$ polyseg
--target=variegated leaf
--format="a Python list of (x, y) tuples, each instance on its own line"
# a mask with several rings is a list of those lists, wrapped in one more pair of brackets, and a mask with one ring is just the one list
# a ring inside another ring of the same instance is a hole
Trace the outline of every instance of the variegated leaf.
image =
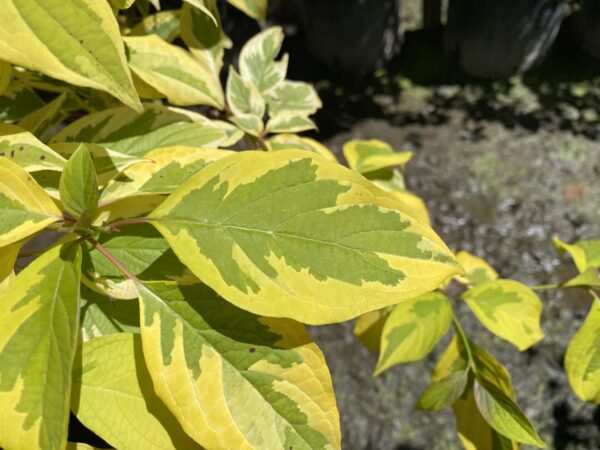
[(230, 121), (240, 128), (244, 132), (252, 136), (258, 137), (263, 134), (264, 129), (264, 125), (263, 120), (259, 117), (255, 115), (251, 114), (243, 114), (230, 117)]
[(211, 10), (207, 4), (210, 4), (211, 0), (183, 0), (193, 6), (210, 18), (212, 22), (216, 25), (218, 23), (216, 18)]
[(47, 131), (61, 121), (65, 115), (61, 110), (67, 98), (66, 93), (62, 93), (56, 98), (38, 110), (34, 111), (21, 119), (17, 125), (34, 134), (43, 138), (43, 137)]
[(368, 312), (358, 317), (353, 330), (354, 333), (365, 347), (372, 352), (379, 352), (381, 345), (381, 337), (384, 325), (394, 307), (392, 306)]
[(230, 66), (228, 75), (226, 96), (228, 105), (235, 116), (250, 114), (256, 116), (261, 119), (265, 112), (265, 100), (254, 85), (249, 81), (240, 77), (234, 68)]
[(155, 34), (165, 41), (167, 42), (171, 42), (180, 34), (180, 12), (177, 10), (166, 10), (147, 16), (129, 32), (129, 36), (143, 36), (153, 34)]
[[(199, 282), (185, 266), (181, 264), (167, 243), (157, 231), (147, 224), (135, 224), (123, 229), (117, 234), (106, 234), (99, 237), (98, 242), (111, 254), (141, 280), (145, 282), (176, 282), (182, 284), (195, 284)], [(89, 287), (97, 292), (111, 297), (125, 300), (137, 298), (137, 291), (133, 281), (123, 277), (121, 271), (110, 262), (97, 250), (90, 244), (85, 244), (83, 254), (82, 281)]]
[(580, 273), (584, 272), (590, 268), (600, 268), (600, 240), (593, 240), (581, 241), (574, 244), (568, 244), (554, 237), (553, 242), (557, 250), (568, 251)]
[(396, 152), (386, 143), (379, 140), (374, 139), (370, 140), (356, 140), (347, 142), (343, 147), (343, 153), (348, 163), (349, 167), (361, 173), (367, 173), (395, 166), (403, 166), (412, 158), (413, 153), (409, 151), (401, 152)]
[(267, 148), (271, 151), (286, 150), (295, 149), (308, 151), (316, 153), (326, 158), (337, 162), (337, 159), (333, 153), (326, 147), (314, 139), (303, 137), (293, 134), (279, 134), (269, 138), (266, 142)]
[(36, 449), (61, 450), (66, 444), (71, 386), (71, 372), (78, 334), (78, 319), (79, 277), (81, 254), (78, 246), (72, 245), (58, 246), (42, 255), (16, 276), (10, 283), (10, 289), (0, 293), (0, 447), (7, 449)]
[(528, 287), (514, 280), (494, 280), (481, 283), (471, 288), (463, 294), (464, 300), (484, 326), (493, 333), (513, 344), (521, 351), (526, 350), (544, 337), (540, 324), (542, 304), (535, 292)]
[(267, 98), (269, 109), (269, 113), (272, 117), (285, 113), (294, 115), (307, 116), (313, 114), (322, 107), (321, 101), (316, 91), (310, 83), (285, 80), (271, 90)]
[(14, 269), (15, 263), (17, 259), (18, 254), (24, 242), (17, 242), (0, 248), (0, 291), (8, 284), (8, 280), (11, 278), (14, 273)]
[(375, 374), (380, 374), (394, 365), (419, 360), (426, 356), (448, 330), (452, 317), (452, 309), (447, 299), (443, 294), (436, 292), (431, 292), (415, 298), (407, 300), (394, 307), (383, 328), (381, 339), (381, 348)]
[(217, 73), (203, 66), (182, 48), (168, 43), (156, 35), (135, 37), (127, 37), (123, 38), (128, 50), (128, 59), (131, 69), (145, 82), (166, 96), (167, 100), (174, 105), (188, 106), (193, 105), (209, 105), (223, 110), (224, 100), (221, 85)]
[(62, 214), (48, 195), (33, 179), (30, 175), (20, 167), (5, 158), (0, 158), (0, 248), (30, 236), (62, 218)]
[(259, 20), (265, 20), (267, 14), (268, 0), (226, 0), (231, 4), (245, 13), (252, 18)]
[(284, 36), (282, 29), (279, 27), (272, 27), (254, 36), (245, 44), (240, 53), (239, 66), (241, 76), (245, 79), (250, 81), (258, 90), (262, 94), (266, 93), (276, 88), (285, 78), (287, 71), (287, 65), (288, 59), (286, 54), (279, 62), (274, 61), (280, 51)]
[(216, 19), (216, 22), (209, 16), (189, 5), (183, 5), (181, 12), (181, 36), (192, 55), (205, 67), (212, 73), (219, 74), (221, 70), (223, 63), (224, 50), (231, 47), (232, 43), (224, 33), (220, 24), (220, 19), (216, 0), (207, 0), (206, 5)]
[(154, 392), (151, 379), (144, 361), (140, 336), (128, 333), (120, 333), (93, 339), (83, 344), (74, 367), (72, 408), (78, 419), (87, 427), (115, 448), (124, 450), (143, 449), (153, 450), (174, 449), (201, 449), (191, 438), (187, 436), (175, 418), (164, 405)]
[(146, 215), (155, 209), (165, 200), (166, 196), (160, 195), (147, 195), (143, 196), (127, 197), (105, 205), (100, 205), (96, 216), (93, 222), (93, 226), (101, 226), (109, 224), (118, 220), (139, 217)]
[[(86, 146), (92, 157), (93, 162), (97, 175), (99, 187), (103, 187), (120, 172), (132, 165), (138, 163), (145, 161), (145, 160), (108, 149), (108, 148), (95, 144), (86, 144)], [(68, 160), (82, 143), (68, 142), (66, 143), (57, 143), (51, 145), (52, 149)]]
[(339, 419), (329, 372), (324, 358), (317, 346), (312, 342), (302, 325), (290, 320), (262, 318), (243, 311), (219, 298), (209, 289), (194, 289), (182, 299), (167, 300), (140, 286), (140, 317), (144, 355), (157, 394), (177, 418), (186, 432), (204, 447), (215, 449), (289, 448), (300, 449), (340, 449)]
[(122, 174), (111, 182), (104, 191), (101, 198), (101, 203), (106, 204), (128, 196), (140, 195), (169, 194), (205, 166), (217, 160), (235, 153), (231, 151), (223, 150), (177, 146), (158, 149), (145, 154), (146, 161), (138, 163), (124, 170)]
[(565, 369), (569, 383), (574, 392), (584, 401), (600, 404), (600, 299), (597, 295), (593, 294), (593, 302), (586, 320), (570, 342), (565, 355)]
[[(421, 223), (430, 224), (431, 222), (428, 209), (427, 208), (424, 201), (416, 195), (408, 191), (395, 189), (390, 191), (401, 203), (403, 205), (403, 209), (416, 220)], [(381, 188), (381, 184), (375, 181), (374, 184)], [(384, 188), (382, 189), (386, 190), (388, 189)]]
[(28, 131), (14, 125), (4, 124), (0, 124), (0, 157), (8, 158), (28, 172), (32, 172), (45, 170), (56, 171), (62, 171), (66, 163), (65, 159), (40, 141)]
[(500, 434), (488, 424), (479, 411), (474, 397), (472, 384), (466, 391), (462, 397), (453, 404), (453, 410), (456, 420), (456, 425), (459, 439), (465, 450), (517, 450), (520, 448), (519, 444)]
[(0, 60), (0, 96), (4, 94), (9, 85), (11, 81), (12, 75), (12, 65), (6, 62), (7, 61)]
[(157, 104), (145, 103), (143, 112), (137, 112), (125, 107), (117, 107), (84, 116), (68, 125), (51, 139), (49, 143), (72, 142), (87, 142), (91, 143), (114, 142), (129, 138), (142, 136), (176, 122), (188, 122), (192, 121), (186, 112), (180, 110), (176, 110)]
[(81, 309), (80, 320), (82, 341), (85, 342), (94, 338), (119, 333), (140, 333), (139, 320), (139, 305), (137, 301), (131, 300), (123, 300), (115, 301), (92, 290), (86, 286), (82, 286), (81, 289), (80, 311)]
[(135, 0), (109, 0), (112, 6), (117, 9), (127, 9), (131, 7), (135, 2)]
[(150, 217), (153, 224), (167, 239), (178, 256), (198, 277), (234, 304), (258, 314), (291, 318), (313, 324), (344, 321), (369, 311), (382, 308), (435, 289), (448, 277), (460, 271), (451, 252), (429, 226), (419, 224), (401, 211), (395, 197), (377, 188), (357, 173), (309, 152), (292, 150), (275, 152), (243, 152), (221, 159), (206, 167), (176, 190)]
[(272, 133), (297, 133), (314, 129), (316, 129), (315, 123), (310, 119), (304, 116), (287, 113), (282, 113), (270, 118), (267, 124), (267, 130)]
[(477, 284), (498, 279), (498, 274), (485, 260), (465, 251), (461, 251), (456, 256), (459, 263), (465, 271), (464, 277), (457, 277), (461, 282)]
[(59, 0), (38, 0), (32, 3), (13, 0), (1, 0), (0, 5), (3, 25), (0, 29), (0, 57), (16, 65), (37, 71), (72, 84), (103, 90), (115, 96), (133, 109), (140, 109), (140, 104), (132, 83), (117, 22), (107, 1), (79, 0), (66, 2)]

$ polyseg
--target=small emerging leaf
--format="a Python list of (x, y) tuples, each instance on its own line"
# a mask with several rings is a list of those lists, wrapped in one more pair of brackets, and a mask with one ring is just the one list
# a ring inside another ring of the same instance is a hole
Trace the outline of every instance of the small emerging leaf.
[(401, 152), (396, 152), (386, 143), (379, 140), (374, 139), (370, 140), (356, 140), (347, 142), (343, 147), (343, 153), (348, 163), (349, 167), (361, 173), (367, 173), (396, 166), (403, 166), (412, 158), (413, 153), (409, 151)]
[(245, 44), (240, 53), (239, 66), (241, 77), (250, 81), (258, 90), (262, 94), (266, 93), (276, 88), (285, 78), (287, 71), (287, 56), (284, 56), (281, 61), (275, 63), (275, 59), (280, 51), (284, 36), (282, 29), (279, 27), (272, 27), (254, 36)]
[(576, 266), (581, 274), (590, 268), (600, 268), (600, 240), (593, 240), (581, 241), (574, 244), (568, 244), (555, 237), (552, 241), (558, 250), (567, 251), (571, 256)]
[(365, 313), (358, 317), (353, 330), (354, 334), (358, 337), (361, 342), (369, 351), (374, 352), (380, 351), (381, 345), (381, 338), (384, 325), (390, 314), (393, 309), (393, 305), (385, 308)]
[(261, 119), (265, 112), (265, 102), (262, 96), (250, 81), (241, 78), (233, 67), (230, 67), (227, 83), (227, 102), (230, 108), (235, 115), (253, 114)]
[(462, 251), (456, 255), (458, 261), (465, 271), (464, 277), (457, 277), (462, 281), (475, 284), (482, 283), (486, 281), (492, 281), (498, 279), (498, 273), (483, 259), (473, 255), (470, 252)]
[(271, 151), (286, 150), (295, 149), (313, 152), (333, 161), (337, 162), (337, 159), (333, 153), (326, 147), (314, 139), (303, 137), (293, 134), (277, 134), (270, 138), (266, 142), (267, 148)]
[(308, 83), (295, 81), (284, 80), (270, 92), (267, 98), (269, 109), (269, 113), (272, 117), (283, 114), (306, 116), (313, 114), (322, 107), (321, 101), (316, 91), (312, 85)]
[(76, 218), (84, 218), (88, 223), (95, 214), (98, 204), (99, 193), (98, 192), (98, 182), (96, 173), (90, 153), (83, 143), (69, 159), (60, 179), (59, 190), (62, 203), (67, 211)]

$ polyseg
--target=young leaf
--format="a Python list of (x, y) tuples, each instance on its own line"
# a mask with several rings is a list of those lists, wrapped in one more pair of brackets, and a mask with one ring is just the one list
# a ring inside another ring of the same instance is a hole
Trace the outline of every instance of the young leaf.
[(180, 186), (162, 205), (149, 215), (153, 224), (166, 238), (177, 255), (200, 279), (237, 306), (262, 315), (288, 317), (314, 324), (342, 321), (417, 296), (434, 289), (459, 270), (453, 255), (430, 227), (419, 224), (399, 210), (395, 197), (377, 188), (357, 173), (309, 152), (292, 150), (273, 152), (244, 152), (223, 158), (206, 167)]
[(134, 109), (141, 108), (126, 62), (125, 53), (117, 21), (107, 1), (82, 1), (38, 0), (32, 3), (13, 0), (2, 0), (0, 4), (3, 25), (0, 29), (0, 58), (20, 66), (43, 73), (75, 85), (89, 87), (106, 91)]
[(218, 24), (217, 20), (210, 8), (206, 5), (212, 0), (184, 0), (184, 1), (193, 6), (210, 18), (212, 22), (216, 25)]
[(0, 97), (0, 120), (15, 120), (19, 119), (41, 107), (45, 104), (35, 91), (27, 84), (21, 81), (17, 81), (11, 83)]
[(378, 310), (368, 312), (358, 317), (353, 330), (354, 334), (358, 337), (362, 344), (371, 352), (376, 352), (380, 351), (381, 337), (384, 325), (392, 310), (393, 310), (393, 306), (389, 306)]
[(313, 152), (333, 161), (337, 162), (337, 159), (333, 153), (326, 147), (314, 139), (303, 137), (293, 134), (279, 134), (269, 138), (266, 142), (267, 148), (271, 151), (286, 150), (295, 149)]
[(128, 333), (120, 333), (93, 339), (83, 344), (73, 369), (73, 387), (72, 408), (78, 419), (88, 428), (117, 449), (132, 449), (141, 448), (150, 450), (169, 449), (201, 449), (196, 443), (186, 435), (175, 418), (164, 405), (154, 392), (150, 375), (144, 361), (140, 336)]
[(180, 146), (162, 148), (151, 151), (145, 155), (146, 161), (138, 163), (123, 171), (122, 175), (113, 180), (106, 188), (102, 194), (101, 203), (105, 204), (129, 196), (149, 194), (169, 194), (203, 167), (234, 152), (226, 150), (211, 149)]
[(386, 143), (379, 140), (373, 139), (371, 140), (355, 140), (347, 142), (343, 147), (343, 153), (348, 163), (349, 167), (363, 174), (395, 166), (403, 166), (412, 158), (413, 153), (409, 151), (401, 152), (396, 152)]
[(591, 308), (586, 319), (569, 344), (565, 357), (565, 369), (570, 386), (581, 400), (600, 404), (600, 300), (597, 295), (593, 294), (594, 298)]
[(455, 416), (458, 435), (462, 444), (466, 450), (518, 450), (520, 446), (490, 427), (479, 411), (474, 398), (472, 382), (461, 399), (458, 399), (453, 405), (453, 411)]
[(139, 305), (137, 301), (115, 301), (99, 294), (85, 286), (81, 286), (81, 293), (80, 316), (82, 341), (85, 342), (97, 337), (120, 333), (140, 333), (139, 320)]
[(143, 36), (153, 34), (155, 34), (165, 41), (168, 42), (172, 42), (179, 35), (180, 29), (180, 12), (177, 10), (166, 10), (146, 17), (129, 32), (129, 36)]
[(43, 136), (46, 131), (57, 124), (65, 117), (65, 113), (61, 109), (63, 106), (67, 97), (66, 93), (62, 93), (56, 98), (41, 108), (29, 114), (21, 119), (17, 125), (38, 136)]
[(517, 281), (509, 280), (494, 280), (481, 283), (471, 288), (463, 294), (463, 298), (467, 304), (483, 325), (493, 333), (513, 344), (521, 351), (526, 350), (544, 337), (540, 324), (542, 306), (541, 302), (533, 290)]
[(498, 273), (483, 259), (473, 255), (465, 251), (461, 251), (456, 256), (459, 263), (465, 271), (464, 277), (456, 277), (465, 282), (477, 284), (498, 279)]
[(85, 217), (88, 222), (94, 216), (98, 205), (99, 197), (97, 175), (89, 152), (85, 144), (81, 144), (69, 159), (60, 179), (59, 190), (62, 203), (67, 211), (76, 218)]
[(321, 101), (316, 91), (312, 85), (308, 83), (295, 81), (284, 80), (268, 94), (267, 100), (269, 107), (269, 115), (276, 116), (285, 113), (294, 115), (307, 116), (313, 114), (322, 107)]
[(250, 114), (262, 118), (265, 112), (265, 101), (254, 85), (249, 81), (240, 77), (234, 68), (230, 65), (227, 83), (227, 103), (232, 112), (237, 116), (241, 115)]
[(224, 33), (220, 24), (217, 1), (215, 0), (207, 0), (207, 6), (211, 11), (219, 24), (219, 26), (207, 15), (189, 5), (184, 4), (181, 10), (181, 37), (192, 54), (199, 62), (213, 73), (220, 74), (223, 62), (224, 50), (232, 46), (231, 42)]
[(218, 77), (218, 73), (212, 72), (203, 66), (181, 47), (175, 46), (166, 42), (156, 35), (151, 35), (140, 37), (127, 37), (123, 38), (127, 46), (129, 64), (131, 68), (141, 79), (166, 96), (169, 102), (175, 105), (187, 106), (192, 105), (209, 105), (223, 110), (224, 102), (221, 84)]
[(558, 250), (567, 251), (571, 256), (576, 266), (581, 274), (590, 268), (600, 268), (600, 240), (593, 240), (581, 241), (574, 244), (568, 244), (555, 237), (552, 241)]
[(51, 224), (61, 219), (62, 215), (49, 196), (22, 168), (5, 158), (0, 158), (0, 248), (30, 236)]
[(66, 444), (71, 386), (71, 372), (78, 334), (78, 322), (79, 276), (81, 256), (78, 245), (68, 244), (51, 249), (35, 260), (11, 281), (10, 289), (0, 293), (0, 425), (0, 447), (7, 449), (62, 449)]
[(432, 292), (403, 302), (394, 307), (383, 328), (381, 339), (381, 350), (374, 375), (378, 375), (394, 365), (419, 360), (426, 356), (448, 330), (452, 317), (452, 311), (447, 299), (442, 293)]
[(545, 444), (537, 434), (535, 430), (527, 418), (514, 401), (495, 385), (484, 380), (476, 380), (474, 383), (474, 397), (479, 411), (489, 425), (499, 433), (508, 438), (518, 442), (531, 445), (545, 449)]
[(239, 127), (241, 130), (250, 135), (258, 137), (262, 134), (264, 129), (264, 125), (263, 120), (259, 117), (252, 114), (242, 114), (230, 118), (230, 121)]
[(32, 172), (45, 170), (56, 171), (62, 171), (66, 163), (65, 159), (40, 141), (30, 133), (19, 127), (7, 124), (0, 124), (0, 156), (9, 159), (20, 166), (28, 172)]
[(17, 259), (18, 254), (24, 242), (17, 242), (0, 248), (0, 292), (4, 283), (10, 278), (11, 278), (14, 272), (14, 266)]
[(297, 133), (313, 129), (317, 129), (315, 123), (310, 119), (304, 116), (287, 113), (281, 113), (270, 118), (267, 124), (268, 131), (274, 133)]
[(231, 4), (245, 13), (252, 18), (258, 20), (266, 20), (268, 0), (226, 0)]
[(108, 204), (99, 206), (97, 214), (92, 223), (95, 226), (103, 226), (119, 220), (145, 216), (156, 208), (165, 200), (166, 196), (160, 195), (146, 195), (142, 196), (127, 197)]
[(282, 29), (279, 27), (272, 27), (254, 36), (245, 44), (240, 53), (239, 66), (241, 77), (250, 81), (258, 90), (262, 94), (269, 92), (278, 86), (285, 78), (287, 71), (287, 56), (285, 55), (279, 63), (274, 61), (280, 51), (284, 36)]
[(186, 432), (205, 448), (278, 448), (311, 449), (340, 448), (339, 419), (330, 377), (323, 355), (300, 324), (288, 320), (264, 318), (243, 311), (219, 298), (208, 288), (195, 288), (182, 300), (167, 301), (144, 287), (139, 286), (144, 356), (157, 394), (177, 418)]
[[(97, 176), (99, 187), (104, 187), (107, 183), (119, 173), (130, 166), (145, 161), (136, 157), (117, 152), (96, 144), (85, 144), (91, 156)], [(58, 153), (68, 159), (72, 156), (82, 143), (71, 142), (52, 144), (52, 148)]]

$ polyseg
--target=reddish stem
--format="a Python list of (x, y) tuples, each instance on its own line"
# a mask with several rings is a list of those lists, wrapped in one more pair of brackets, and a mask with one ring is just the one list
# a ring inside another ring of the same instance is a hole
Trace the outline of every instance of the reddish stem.
[(141, 281), (120, 262), (105, 248), (95, 239), (91, 237), (85, 238), (102, 254), (116, 267), (128, 278), (138, 284), (141, 284)]

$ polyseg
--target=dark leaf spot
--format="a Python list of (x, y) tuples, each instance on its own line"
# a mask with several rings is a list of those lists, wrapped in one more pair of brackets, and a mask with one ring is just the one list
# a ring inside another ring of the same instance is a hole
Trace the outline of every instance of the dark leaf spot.
[(18, 147), (19, 151), (23, 151), (24, 150), (24, 146), (22, 145)]
[(41, 155), (40, 158), (40, 160), (45, 160), (45, 156), (43, 155)]
[(15, 151), (13, 150), (11, 150), (10, 157), (13, 158), (15, 153)]
[(257, 350), (253, 347), (251, 347), (247, 350), (251, 353), (253, 353)]

